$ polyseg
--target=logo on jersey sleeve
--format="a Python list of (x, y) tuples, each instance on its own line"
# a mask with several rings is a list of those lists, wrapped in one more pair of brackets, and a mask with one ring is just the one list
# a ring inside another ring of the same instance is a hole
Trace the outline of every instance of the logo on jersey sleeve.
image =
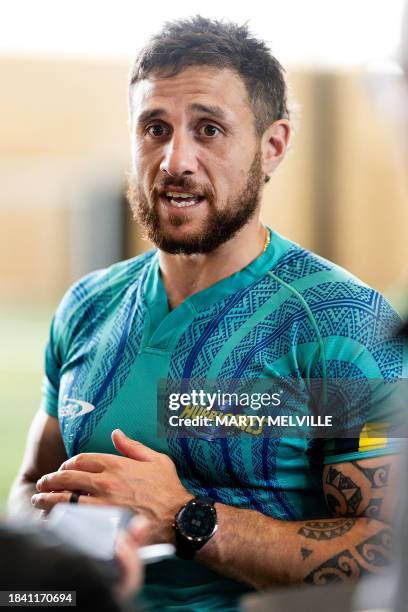
[(89, 413), (95, 409), (94, 405), (88, 402), (64, 396), (62, 405), (59, 412), (61, 417), (75, 418), (84, 416), (84, 415)]

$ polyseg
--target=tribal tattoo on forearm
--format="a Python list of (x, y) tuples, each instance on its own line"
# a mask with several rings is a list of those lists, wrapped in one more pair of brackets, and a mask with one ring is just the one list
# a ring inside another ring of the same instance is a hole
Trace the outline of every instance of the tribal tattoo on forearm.
[(357, 545), (347, 548), (330, 558), (313, 570), (304, 578), (304, 582), (308, 584), (322, 585), (355, 579), (369, 573), (383, 573), (385, 567), (387, 567), (391, 560), (391, 554), (392, 532), (390, 528), (385, 528), (374, 535), (366, 539)]
[(339, 519), (315, 521), (305, 522), (303, 526), (297, 532), (307, 538), (317, 540), (330, 540), (341, 536), (348, 532), (354, 525), (357, 519), (349, 518), (347, 519)]

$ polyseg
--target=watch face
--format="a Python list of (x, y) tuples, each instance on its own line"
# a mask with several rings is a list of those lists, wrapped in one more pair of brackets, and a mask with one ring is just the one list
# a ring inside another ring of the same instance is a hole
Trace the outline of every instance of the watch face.
[(193, 501), (192, 501), (183, 508), (178, 515), (177, 522), (178, 528), (183, 535), (189, 538), (194, 539), (210, 537), (213, 533), (216, 527), (216, 511), (213, 506)]

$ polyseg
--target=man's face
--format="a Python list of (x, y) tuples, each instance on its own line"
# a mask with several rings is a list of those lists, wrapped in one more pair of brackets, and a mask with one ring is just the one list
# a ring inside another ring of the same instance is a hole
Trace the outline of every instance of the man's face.
[(174, 77), (165, 78), (153, 76), (136, 84), (132, 97), (132, 145), (133, 165), (128, 195), (132, 209), (146, 229), (148, 237), (160, 248), (171, 253), (208, 253), (233, 236), (251, 218), (258, 207), (263, 179), (259, 141), (255, 134), (254, 119), (243, 80), (231, 70), (200, 66), (186, 69)]

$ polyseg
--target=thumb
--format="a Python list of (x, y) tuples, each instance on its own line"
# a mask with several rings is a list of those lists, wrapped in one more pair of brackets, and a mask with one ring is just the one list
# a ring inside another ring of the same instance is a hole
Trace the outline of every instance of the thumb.
[(115, 429), (112, 433), (112, 441), (115, 447), (121, 454), (133, 459), (141, 461), (151, 461), (156, 454), (156, 452), (143, 444), (126, 436), (123, 431), (119, 429)]

